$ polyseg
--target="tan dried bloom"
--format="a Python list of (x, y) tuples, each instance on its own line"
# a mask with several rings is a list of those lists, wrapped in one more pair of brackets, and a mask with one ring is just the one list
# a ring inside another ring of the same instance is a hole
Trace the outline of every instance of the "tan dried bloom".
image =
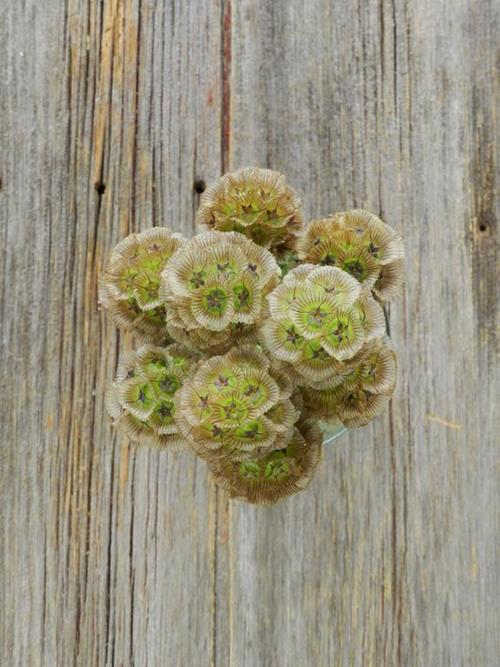
[[(392, 228), (370, 212), (362, 210), (353, 210), (335, 214), (327, 218), (312, 221), (300, 239), (297, 246), (299, 257), (306, 262), (338, 267), (350, 274), (365, 286), (372, 288), (382, 301), (396, 294), (403, 281), (404, 271), (404, 250), (401, 238)], [(381, 280), (382, 271), (386, 276), (388, 286), (379, 284), (376, 290), (374, 286)]]
[(217, 355), (224, 354), (237, 342), (242, 345), (250, 344), (254, 344), (258, 342), (257, 329), (256, 325), (247, 325), (240, 323), (231, 323), (226, 330), (207, 333), (206, 329), (195, 329), (189, 330), (168, 323), (168, 331), (172, 339), (180, 342), (194, 352), (212, 355)]
[(397, 375), (396, 355), (388, 343), (378, 340), (368, 346), (358, 358), (357, 364), (349, 366), (337, 376), (337, 382), (330, 387), (320, 388), (316, 385), (302, 386), (301, 390), (304, 400), (305, 412), (312, 417), (317, 417), (331, 424), (343, 423), (346, 427), (362, 427), (383, 411), (394, 392)]
[(404, 282), (404, 258), (399, 258), (381, 267), (380, 273), (373, 287), (373, 292), (378, 299), (382, 302), (388, 302), (400, 293)]
[(321, 455), (322, 435), (317, 425), (305, 422), (294, 429), (284, 447), (261, 456), (243, 461), (222, 459), (208, 463), (217, 485), (229, 492), (230, 497), (255, 504), (273, 504), (282, 499), (305, 489), (310, 483)]
[(365, 334), (365, 342), (369, 342), (373, 340), (378, 339), (384, 336), (386, 332), (386, 326), (385, 315), (383, 310), (377, 301), (373, 298), (368, 290), (362, 290), (359, 298), (352, 307), (358, 315)]
[(203, 362), (192, 379), (183, 386), (176, 399), (177, 409), (177, 422), (184, 437), (198, 455), (208, 460), (227, 458), (235, 460), (244, 460), (281, 447), (290, 435), (299, 414), (290, 399), (293, 389), (291, 381), (283, 371), (272, 369), (270, 362), (257, 345), (234, 348), (224, 356), (214, 356)]
[(395, 388), (397, 377), (397, 359), (394, 351), (388, 342), (380, 340), (371, 345), (367, 350), (360, 365), (360, 378), (359, 383), (362, 388), (373, 393), (385, 394), (391, 396)]
[(137, 443), (165, 449), (189, 448), (207, 462), (217, 484), (233, 497), (254, 504), (271, 504), (308, 486), (320, 458), (323, 429), (365, 426), (386, 407), (395, 389), (397, 369), (395, 353), (385, 340), (386, 320), (382, 305), (399, 291), (403, 282), (404, 252), (400, 236), (373, 214), (358, 209), (313, 221), (304, 232), (301, 202), (279, 172), (251, 168), (224, 175), (203, 194), (195, 221), (209, 230), (187, 241), (161, 227), (127, 237), (114, 250), (99, 283), (100, 302), (121, 329), (134, 332), (149, 344), (122, 356), (114, 382), (105, 399), (115, 426)]
[(157, 227), (140, 233), (130, 235), (117, 245), (112, 252), (106, 271), (101, 275), (99, 283), (99, 295), (102, 306), (109, 311), (117, 327), (124, 331), (134, 331), (141, 340), (152, 342), (163, 343), (168, 340), (165, 321), (166, 309), (158, 294), (160, 282), (160, 273), (172, 255), (181, 245), (182, 239), (179, 235), (173, 234), (166, 228)]
[(193, 371), (198, 358), (176, 344), (164, 348), (146, 345), (133, 352), (126, 354), (119, 364), (115, 381), (108, 391), (106, 401), (109, 414), (113, 418), (115, 426), (128, 436), (134, 442), (159, 448), (176, 449), (184, 445), (183, 439), (175, 422), (176, 407), (174, 399), (177, 392)]
[(249, 339), (266, 314), (267, 308), (265, 297), (279, 282), (280, 270), (271, 253), (238, 233), (207, 232), (187, 241), (172, 258), (162, 275), (160, 295), (167, 307), (167, 330), (174, 339), (203, 351), (213, 350), (225, 351), (243, 337)]
[(196, 222), (211, 229), (224, 232), (231, 231), (240, 232), (258, 244), (270, 248), (285, 244), (293, 245), (297, 236), (301, 233), (303, 226), (303, 219), (300, 200), (287, 184), (284, 176), (278, 172), (257, 168), (246, 168), (225, 175), (208, 188), (201, 197), (199, 208), (196, 215)]
[(365, 426), (377, 416), (381, 414), (385, 409), (390, 400), (390, 396), (383, 394), (374, 394), (362, 388), (347, 391), (339, 397), (338, 412), (340, 419), (345, 426), (349, 428), (359, 428)]
[(282, 282), (269, 296), (270, 315), (261, 328), (261, 340), (274, 357), (294, 365), (294, 373), (302, 377), (302, 383), (314, 383), (326, 381), (338, 374), (343, 362), (350, 360), (370, 341), (384, 333), (385, 325), (383, 311), (367, 290), (362, 289), (358, 281), (345, 272), (335, 267), (321, 267), (305, 264), (291, 271)]
[(284, 247), (284, 248), (274, 251), (273, 252), (277, 262), (281, 270), (282, 276), (284, 276), (291, 270), (297, 267), (301, 263), (299, 258), (295, 250)]

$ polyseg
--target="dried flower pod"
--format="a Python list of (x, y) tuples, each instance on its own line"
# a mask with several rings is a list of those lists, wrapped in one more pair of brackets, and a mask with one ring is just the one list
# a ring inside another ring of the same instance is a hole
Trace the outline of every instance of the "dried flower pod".
[(258, 244), (268, 248), (284, 245), (293, 247), (296, 237), (301, 233), (303, 226), (303, 219), (300, 200), (287, 184), (284, 176), (278, 172), (257, 168), (246, 168), (235, 172), (226, 174), (207, 189), (201, 197), (199, 208), (196, 215), (196, 223), (217, 231), (235, 231), (240, 232)]
[(367, 289), (363, 289), (358, 300), (352, 307), (359, 316), (365, 335), (365, 340), (368, 342), (383, 337), (386, 332), (386, 324), (384, 311), (379, 303), (372, 297), (371, 292)]
[(262, 456), (242, 461), (231, 459), (221, 459), (208, 463), (216, 484), (229, 492), (230, 497), (255, 504), (273, 504), (281, 499), (294, 494), (306, 488), (310, 482), (320, 458), (322, 435), (317, 426), (309, 422), (303, 422), (294, 430), (283, 448), (269, 452)]
[[(366, 287), (373, 289), (379, 299), (386, 300), (396, 294), (403, 281), (404, 269), (403, 263), (404, 251), (401, 238), (392, 228), (370, 212), (358, 209), (332, 215), (328, 218), (312, 221), (298, 242), (297, 248), (300, 259), (310, 263), (338, 267), (350, 274)], [(384, 272), (387, 284), (379, 283)]]
[(370, 347), (369, 347), (359, 365), (360, 375), (359, 383), (362, 388), (373, 393), (385, 394), (390, 396), (394, 393), (397, 377), (397, 359), (394, 351), (387, 341), (378, 340)]
[(362, 388), (348, 390), (340, 396), (338, 406), (338, 414), (341, 421), (347, 428), (357, 428), (365, 426), (377, 416), (383, 412), (390, 400), (390, 396), (383, 394), (374, 394)]
[(318, 425), (363, 427), (384, 409), (394, 392), (397, 372), (396, 354), (385, 340), (386, 320), (382, 304), (397, 294), (403, 282), (404, 248), (397, 233), (373, 214), (362, 210), (347, 211), (312, 221), (305, 232), (300, 201), (280, 173), (264, 169), (247, 168), (224, 176), (203, 193), (195, 221), (209, 230), (187, 241), (161, 227), (129, 236), (114, 249), (99, 282), (99, 299), (121, 330), (132, 331), (149, 344), (122, 356), (113, 385), (106, 394), (106, 406), (115, 426), (135, 442), (169, 450), (187, 446), (207, 462), (217, 484), (235, 498), (255, 504), (271, 504), (308, 486), (320, 458), (323, 435)]
[(170, 260), (166, 269), (162, 274), (160, 297), (167, 306), (167, 329), (172, 338), (188, 345), (201, 351), (225, 351), (243, 336), (248, 339), (252, 338), (257, 324), (261, 322), (267, 312), (266, 296), (279, 282), (280, 270), (271, 253), (238, 233), (208, 232), (186, 241)]
[(231, 458), (235, 460), (244, 460), (281, 447), (283, 442), (289, 437), (300, 415), (289, 398), (293, 389), (291, 382), (283, 371), (272, 368), (269, 361), (257, 345), (234, 348), (224, 355), (211, 357), (201, 364), (192, 378), (183, 387), (176, 398), (176, 421), (182, 434), (198, 455), (208, 460)]
[(404, 258), (399, 258), (381, 267), (380, 273), (373, 287), (373, 292), (378, 299), (382, 302), (388, 302), (400, 293), (404, 282)]
[(368, 346), (359, 356), (356, 364), (348, 365), (344, 373), (340, 372), (334, 385), (321, 388), (319, 384), (314, 386), (302, 386), (301, 391), (304, 401), (304, 409), (306, 414), (322, 419), (331, 424), (343, 423), (346, 427), (359, 427), (367, 424), (384, 409), (394, 392), (397, 374), (396, 355), (388, 343), (378, 340)]
[(119, 364), (115, 381), (108, 391), (107, 398), (107, 409), (116, 426), (134, 442), (161, 448), (176, 449), (185, 444), (174, 419), (176, 410), (174, 399), (177, 392), (193, 372), (198, 358), (176, 344), (164, 348), (146, 345), (131, 353), (127, 353)]
[(300, 260), (297, 254), (294, 249), (285, 248), (281, 249), (277, 249), (274, 254), (282, 273), (282, 276), (286, 276), (288, 272), (295, 268), (300, 264)]
[(359, 283), (350, 275), (335, 267), (319, 267), (312, 265), (302, 265), (288, 274), (284, 280), (269, 296), (270, 317), (261, 325), (260, 336), (262, 342), (274, 357), (293, 365), (293, 374), (301, 377), (300, 384), (325, 382), (330, 378), (335, 379), (342, 369), (342, 363), (354, 358), (368, 342), (385, 332), (385, 319), (381, 308), (366, 289), (362, 289)]
[(354, 231), (360, 240), (361, 248), (382, 265), (386, 265), (398, 258), (404, 257), (404, 248), (402, 240), (400, 236), (392, 227), (385, 223), (372, 213), (368, 211), (360, 209), (355, 209), (347, 212), (334, 214), (334, 218), (341, 224)]
[(303, 385), (300, 389), (304, 404), (303, 413), (308, 415), (312, 418), (316, 418), (332, 425), (338, 425), (342, 423), (338, 413), (339, 400), (338, 391), (338, 386), (332, 388), (316, 389), (309, 385)]
[(183, 242), (179, 235), (173, 234), (166, 228), (157, 227), (140, 233), (130, 235), (117, 245), (112, 252), (105, 272), (101, 275), (99, 283), (99, 295), (102, 306), (109, 311), (117, 327), (124, 331), (134, 331), (142, 341), (162, 343), (168, 340), (165, 322), (166, 313), (165, 306), (159, 298), (160, 273), (170, 258)]
[(257, 329), (255, 325), (246, 325), (239, 323), (231, 323), (226, 330), (208, 333), (205, 329), (200, 330), (196, 329), (188, 330), (181, 327), (177, 327), (170, 323), (167, 328), (170, 335), (174, 340), (179, 342), (194, 352), (214, 355), (223, 354), (234, 345), (236, 341), (243, 345), (257, 343)]

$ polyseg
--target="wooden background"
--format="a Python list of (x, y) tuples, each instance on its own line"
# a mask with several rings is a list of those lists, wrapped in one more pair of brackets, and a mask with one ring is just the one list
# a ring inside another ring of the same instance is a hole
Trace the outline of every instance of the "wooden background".
[[(495, 565), (498, 526), (498, 382), (496, 377), (499, 281), (495, 214), (498, 147), (495, 132), (499, 103), (495, 51), (500, 25), (500, 5), (493, 0), (0, 0), (2, 323), (1, 621), (0, 664), (4, 666), (314, 667), (349, 666), (496, 667), (500, 662), (498, 570)], [(205, 465), (190, 455), (137, 451), (112, 431), (103, 406), (104, 389), (113, 376), (119, 350), (131, 345), (97, 309), (96, 280), (113, 245), (129, 232), (163, 224), (190, 234), (198, 197), (193, 184), (247, 164), (281, 169), (301, 194), (308, 217), (356, 206), (376, 211), (406, 237), (408, 278), (406, 294), (390, 307), (390, 332), (400, 355), (400, 382), (389, 412), (366, 429), (344, 436), (326, 451), (319, 473), (309, 491), (271, 509), (229, 503), (208, 478)]]

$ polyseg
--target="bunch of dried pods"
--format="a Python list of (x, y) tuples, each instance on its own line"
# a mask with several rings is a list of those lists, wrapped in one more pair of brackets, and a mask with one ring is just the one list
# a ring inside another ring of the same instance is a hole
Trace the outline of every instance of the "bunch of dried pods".
[(143, 346), (122, 356), (115, 380), (107, 394), (108, 410), (116, 426), (134, 442), (166, 449), (189, 448), (206, 461), (217, 483), (232, 496), (253, 503), (272, 503), (307, 486), (319, 461), (323, 436), (319, 423), (363, 427), (383, 410), (394, 391), (397, 370), (395, 353), (387, 342), (383, 304), (399, 292), (403, 281), (403, 245), (399, 234), (373, 214), (363, 210), (344, 211), (304, 225), (300, 201), (279, 172), (249, 167), (224, 176), (202, 194), (195, 222), (205, 231), (188, 240), (162, 226), (128, 236), (115, 247), (100, 281), (100, 301), (120, 330), (134, 332)]

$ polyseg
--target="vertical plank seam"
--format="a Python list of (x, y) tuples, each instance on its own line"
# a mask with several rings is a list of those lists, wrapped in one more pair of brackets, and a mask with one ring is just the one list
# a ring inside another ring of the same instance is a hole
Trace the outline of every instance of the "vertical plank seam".
[(221, 6), (222, 12), (222, 24), (221, 26), (222, 36), (222, 106), (221, 110), (222, 116), (221, 129), (222, 127), (221, 146), (221, 164), (223, 173), (229, 169), (230, 162), (231, 142), (231, 86), (232, 64), (232, 0), (222, 0)]
[(398, 547), (397, 530), (398, 520), (397, 497), (397, 486), (396, 482), (397, 474), (397, 466), (395, 448), (396, 446), (394, 434), (394, 415), (392, 401), (389, 406), (389, 437), (391, 453), (392, 485), (392, 496), (391, 500), (392, 510), (391, 542), (392, 550), (392, 596), (393, 626), (396, 632), (395, 643), (396, 647), (397, 665), (402, 665), (401, 658), (401, 602), (400, 598), (401, 592), (399, 583), (398, 568)]
[(213, 490), (215, 494), (214, 511), (213, 544), (213, 610), (212, 643), (212, 663), (214, 667), (217, 667), (217, 624), (218, 594), (217, 566), (218, 564), (218, 510), (219, 500), (218, 496), (219, 492), (218, 489)]
[[(115, 512), (114, 501), (115, 486), (114, 482), (115, 478), (115, 457), (111, 455), (110, 478), (110, 498), (109, 521), (108, 533), (107, 556), (107, 568), (105, 589), (106, 593), (105, 598), (105, 617), (106, 621), (105, 636), (105, 665), (114, 664), (114, 643), (115, 634), (110, 635), (111, 617), (111, 594), (112, 572), (112, 554), (113, 532), (113, 524)], [(116, 438), (113, 436), (113, 441), (114, 449), (116, 446)], [(118, 349), (116, 352), (118, 356)]]
[(394, 114), (396, 120), (397, 118), (398, 112), (397, 105), (397, 72), (398, 68), (397, 49), (397, 30), (396, 7), (396, 0), (392, 0), (392, 13), (393, 29), (392, 33), (393, 43), (393, 80), (394, 110)]
[[(230, 168), (231, 154), (231, 105), (232, 47), (232, 0), (221, 0), (221, 74), (222, 78), (221, 99), (221, 157), (220, 162), (222, 174)], [(228, 593), (230, 599), (231, 583), (231, 572), (228, 573), (227, 580), (229, 591), (221, 591), (218, 568), (220, 567), (220, 549), (228, 549), (231, 542), (230, 531), (229, 499), (226, 494), (215, 488), (214, 550), (213, 575), (214, 579), (213, 614), (213, 637), (212, 646), (214, 667), (217, 667), (220, 638), (218, 637), (219, 627), (218, 618), (219, 600), (221, 593)], [(227, 516), (227, 534), (222, 542), (220, 517)], [(229, 601), (228, 611), (230, 615), (231, 609)], [(232, 562), (229, 558), (229, 567)]]
[[(398, 503), (397, 480), (398, 475), (393, 401), (391, 400), (389, 407), (389, 437), (392, 483), (391, 496), (391, 533), (392, 571), (391, 575), (393, 628), (395, 633), (394, 642), (396, 650), (396, 665), (403, 665), (403, 648), (402, 623), (403, 603), (402, 599), (403, 591), (401, 584), (402, 570), (405, 566), (406, 556), (407, 512), (407, 485), (406, 474), (404, 474), (403, 493), (403, 509), (402, 516), (405, 548), (400, 563), (398, 557), (399, 546), (398, 533), (398, 516), (399, 512)], [(393, 110), (395, 123), (398, 118), (398, 70), (397, 47), (397, 17), (395, 0), (391, 0), (390, 8), (392, 21), (393, 91)], [(382, 47), (381, 51), (382, 85), (384, 80), (384, 40), (385, 28), (384, 13), (383, 8), (380, 13)], [(378, 184), (379, 206), (383, 218), (384, 212), (379, 159), (379, 173)], [(387, 336), (391, 336), (390, 306), (385, 306), (384, 311), (386, 322)], [(401, 151), (401, 134), (400, 136), (399, 146)]]
[[(90, 186), (93, 180), (98, 199), (96, 206), (94, 225), (94, 244), (92, 256), (92, 265), (95, 265), (98, 231), (103, 209), (105, 190), (99, 188), (105, 185), (106, 140), (109, 134), (109, 125), (111, 114), (115, 53), (115, 32), (118, 16), (118, 5), (115, 1), (111, 6), (106, 7), (102, 2), (97, 10), (99, 29), (96, 42), (97, 56), (96, 64), (98, 68), (95, 79), (94, 89), (89, 97), (91, 101), (92, 131), (90, 142), (92, 159), (90, 177)], [(112, 590), (116, 590), (116, 567), (113, 567), (113, 543), (115, 512), (115, 456), (111, 455), (110, 471), (109, 523), (107, 534), (108, 541), (106, 552), (105, 605), (104, 663), (107, 665), (115, 663), (115, 643), (116, 633), (112, 626), (113, 617)], [(119, 348), (121, 337), (119, 333), (115, 337), (115, 370), (119, 355)], [(116, 438), (113, 433), (113, 450), (116, 445)], [(90, 25), (86, 28), (90, 35)], [(96, 104), (96, 96), (100, 100)], [(104, 99), (105, 103), (100, 102)]]
[(133, 547), (134, 549), (134, 532), (135, 510), (135, 488), (136, 466), (136, 459), (134, 455), (131, 466), (130, 491), (131, 500), (130, 505), (130, 520), (129, 543), (129, 553), (130, 579), (130, 608), (129, 631), (129, 656), (132, 665), (135, 664), (134, 653), (134, 607), (136, 591), (135, 590), (135, 576), (133, 564), (134, 560)]

